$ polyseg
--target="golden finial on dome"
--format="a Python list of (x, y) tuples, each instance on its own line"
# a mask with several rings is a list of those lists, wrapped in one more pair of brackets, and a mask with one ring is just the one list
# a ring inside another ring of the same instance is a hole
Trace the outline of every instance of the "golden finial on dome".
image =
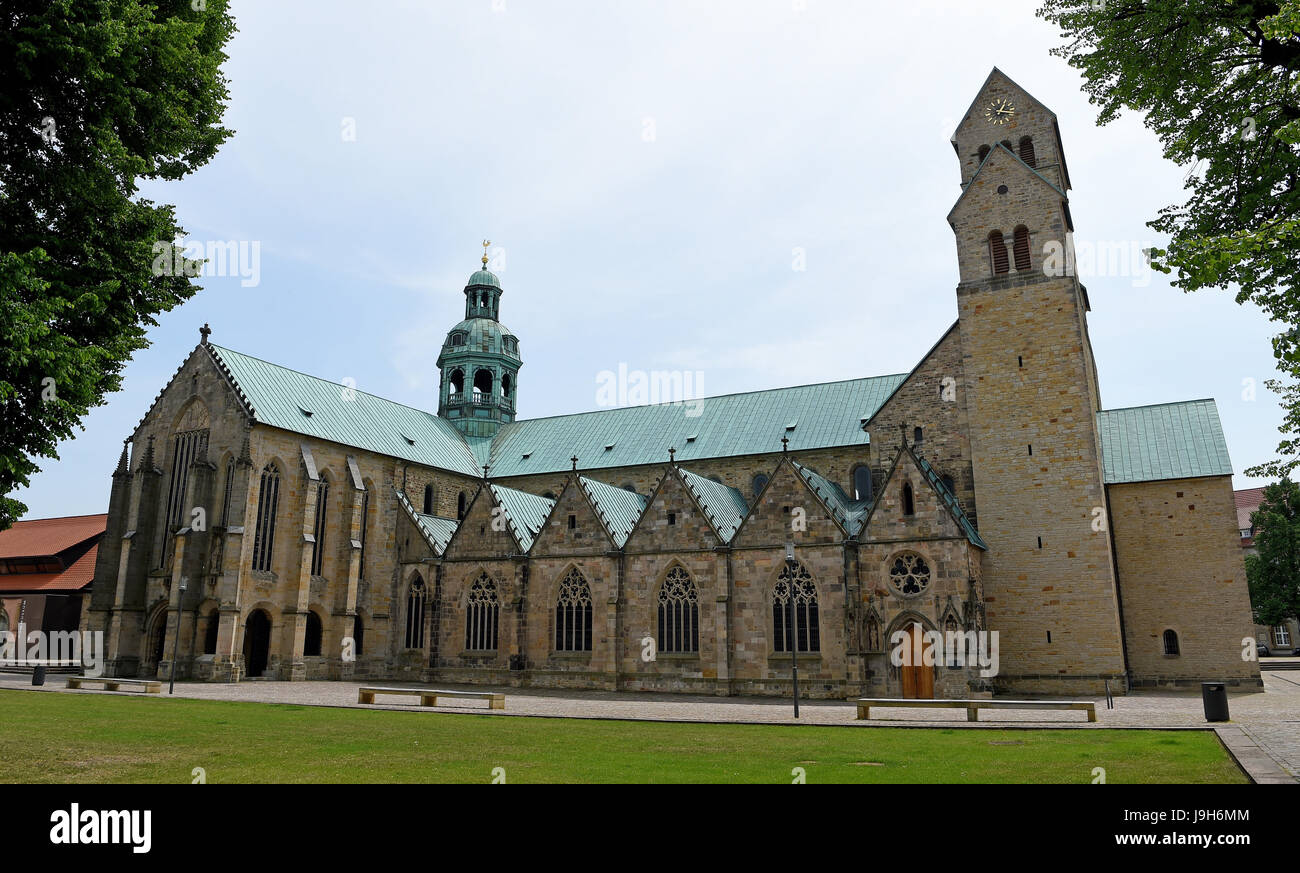
[(491, 245), (491, 241), (485, 239), (482, 244), (484, 248), (484, 253), (482, 257), (482, 262), (484, 270), (486, 270), (489, 262), (488, 249)]

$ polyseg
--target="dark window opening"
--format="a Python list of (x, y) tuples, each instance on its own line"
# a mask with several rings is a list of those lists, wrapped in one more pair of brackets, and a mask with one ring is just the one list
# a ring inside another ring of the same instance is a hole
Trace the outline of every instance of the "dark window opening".
[(1030, 238), (1028, 228), (1022, 225), (1016, 228), (1014, 232), (1013, 246), (1016, 271), (1021, 272), (1029, 271), (1031, 266)]
[(1027, 136), (1021, 138), (1019, 145), (1019, 153), (1022, 160), (1030, 167), (1036, 167), (1036, 158), (1032, 138)]
[(854, 500), (870, 501), (872, 498), (872, 485), (871, 472), (868, 466), (864, 465), (860, 465), (853, 470), (853, 480)]
[(465, 515), (467, 498), (466, 493), (462, 491), (458, 494), (457, 507), (457, 519), (462, 521)]
[(568, 517), (568, 528), (572, 530), (576, 529), (576, 515), (571, 513)]
[(433, 514), (433, 508), (434, 504), (433, 495), (433, 486), (429, 484), (424, 487), (423, 504), (423, 513), (427, 515)]
[(323, 628), (321, 620), (315, 612), (310, 611), (307, 613), (303, 656), (320, 656), (322, 649)]
[(912, 486), (908, 483), (904, 483), (902, 491), (903, 512), (905, 516), (911, 516), (915, 514), (914, 497)]
[(676, 524), (676, 512), (669, 512), (667, 516), (667, 521), (668, 525), (673, 526)]
[(1180, 655), (1180, 647), (1177, 633), (1171, 629), (1165, 631), (1163, 635), (1164, 655)]

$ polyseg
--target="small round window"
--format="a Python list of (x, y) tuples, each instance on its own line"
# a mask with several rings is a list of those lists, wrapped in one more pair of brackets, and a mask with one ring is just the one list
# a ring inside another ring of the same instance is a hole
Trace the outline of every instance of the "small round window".
[(914, 553), (904, 553), (895, 558), (890, 569), (890, 582), (894, 589), (903, 596), (914, 596), (925, 592), (929, 587), (931, 575), (930, 568), (922, 557)]

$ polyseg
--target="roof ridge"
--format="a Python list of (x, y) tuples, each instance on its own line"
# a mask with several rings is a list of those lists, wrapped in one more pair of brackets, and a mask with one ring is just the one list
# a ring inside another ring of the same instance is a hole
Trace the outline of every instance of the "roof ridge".
[(1102, 409), (1098, 409), (1098, 414), (1110, 412), (1118, 412), (1130, 410), (1153, 408), (1164, 406), (1186, 405), (1196, 403), (1202, 403), (1206, 402), (1213, 403), (1217, 406), (1217, 402), (1215, 398), (1211, 397), (1209, 398), (1199, 398), (1180, 401), (1171, 401), (1149, 404), (1139, 404), (1131, 406)]
[(440, 418), (436, 414), (420, 408), (396, 401), (374, 393), (350, 386), (343, 386), (343, 383), (336, 382), (284, 365), (273, 362), (238, 350), (209, 343), (209, 347), (215, 349), (219, 352), (230, 352), (266, 365), (289, 371), (301, 376), (321, 382), (334, 388), (342, 386), (349, 387), (352, 392), (365, 395), (389, 404), (425, 414), (431, 418)]
[(718, 400), (733, 397), (792, 390), (803, 388), (817, 387), (872, 380), (906, 377), (910, 373), (899, 373), (873, 376), (858, 377), (764, 389), (758, 389), (684, 400), (610, 407), (599, 409), (516, 420), (513, 424), (548, 420), (614, 412), (623, 410), (656, 408), (708, 400)]

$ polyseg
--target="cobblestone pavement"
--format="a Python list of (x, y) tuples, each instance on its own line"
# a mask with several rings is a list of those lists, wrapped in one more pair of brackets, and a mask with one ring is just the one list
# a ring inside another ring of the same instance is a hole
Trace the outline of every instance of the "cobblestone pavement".
[[(1097, 705), (1097, 723), (1087, 723), (1080, 711), (982, 711), (979, 723), (968, 723), (965, 710), (874, 710), (869, 721), (857, 721), (855, 707), (847, 701), (803, 701), (798, 722), (794, 720), (789, 699), (737, 698), (450, 685), (435, 683), (423, 687), (504, 692), (507, 710), (488, 711), (486, 701), (450, 700), (433, 710), (419, 708), (414, 698), (380, 698), (382, 704), (362, 706), (356, 702), (360, 686), (407, 687), (403, 682), (284, 682), (249, 680), (235, 684), (177, 682), (175, 696), (199, 699), (450, 713), (474, 713), (504, 717), (525, 716), (747, 723), (841, 725), (867, 727), (941, 727), (1200, 728), (1207, 727), (1199, 692), (1140, 692), (1114, 698), (1114, 709), (1107, 709), (1104, 698), (1091, 698)], [(1229, 693), (1231, 724), (1239, 728), (1292, 777), (1300, 777), (1300, 671), (1264, 671), (1265, 691)], [(0, 673), (0, 689), (31, 689), (29, 675)], [(51, 675), (41, 690), (62, 693), (105, 693), (92, 691), (67, 691), (62, 676)]]

